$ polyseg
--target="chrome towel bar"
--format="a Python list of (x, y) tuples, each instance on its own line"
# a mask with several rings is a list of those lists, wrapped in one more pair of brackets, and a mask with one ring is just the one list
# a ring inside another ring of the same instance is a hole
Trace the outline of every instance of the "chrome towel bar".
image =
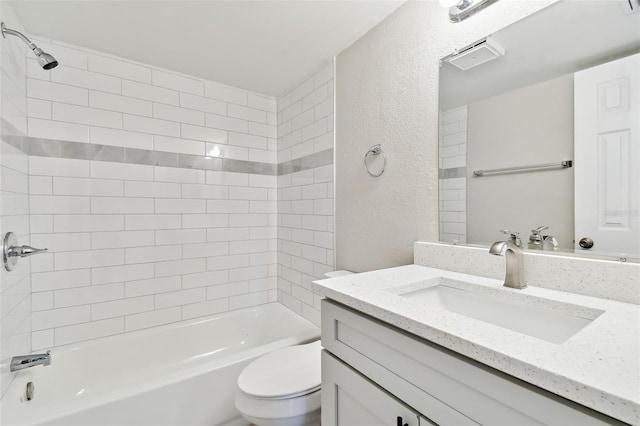
[(514, 167), (494, 169), (484, 170), (474, 170), (473, 173), (476, 176), (480, 177), (489, 174), (514, 172), (532, 170), (540, 169), (557, 168), (568, 168), (572, 167), (573, 163), (570, 159), (559, 163), (551, 163), (534, 165)]

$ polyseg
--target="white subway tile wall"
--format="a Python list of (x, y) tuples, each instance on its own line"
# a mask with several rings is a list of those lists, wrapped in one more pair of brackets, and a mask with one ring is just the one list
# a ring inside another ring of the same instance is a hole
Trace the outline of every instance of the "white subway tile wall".
[[(279, 175), (278, 183), (278, 300), (286, 306), (316, 324), (320, 324), (320, 297), (311, 291), (311, 282), (334, 268), (334, 183), (333, 163), (294, 173)], [(297, 85), (278, 99), (278, 162), (282, 163), (333, 148), (334, 95), (334, 64), (332, 60), (313, 75)]]
[[(183, 320), (277, 300), (277, 177), (271, 176), (118, 163), (31, 156), (29, 160), (31, 216), (34, 243), (49, 247), (49, 254), (33, 259), (33, 351)], [(60, 66), (46, 74), (39, 72), (30, 56), (26, 90), (31, 109), (28, 125), (29, 136), (177, 153), (276, 163), (276, 99), (91, 51), (34, 38), (60, 60)]]
[(275, 121), (276, 101), (270, 97), (133, 62), (89, 50), (58, 44), (54, 41), (33, 37), (34, 41), (60, 53), (60, 66), (46, 73), (39, 72), (35, 58), (28, 57), (27, 61), (32, 73), (28, 74), (26, 91), (30, 102), (29, 136), (180, 153), (202, 155), (207, 153), (205, 142), (220, 144), (219, 149), (232, 152), (235, 147), (247, 148), (242, 153), (245, 160), (251, 155), (261, 157), (266, 150), (275, 153), (277, 127)]
[[(455, 177), (445, 177), (440, 176), (439, 184), (440, 241), (466, 243), (466, 175)], [(465, 105), (440, 114), (439, 145), (439, 170), (466, 168), (467, 134), (467, 106)]]
[[(174, 169), (169, 173), (162, 167), (151, 167), (154, 181), (139, 181), (126, 179), (147, 178), (144, 165), (127, 165), (126, 174), (112, 173), (111, 179), (93, 178), (95, 166), (117, 168), (118, 164), (77, 160), (31, 157), (31, 180), (52, 179), (51, 195), (30, 195), (35, 209), (31, 220), (41, 223), (32, 237), (34, 244), (50, 247), (50, 259), (42, 258), (33, 274), (33, 323), (39, 339), (34, 339), (34, 350), (40, 341), (53, 346), (161, 324), (275, 300), (277, 281), (275, 228), (277, 221), (274, 177), (234, 173), (205, 177), (205, 171)], [(74, 170), (85, 170), (84, 177), (65, 177), (61, 167), (39, 167), (44, 161), (51, 162), (63, 161)], [(254, 210), (253, 201), (270, 205), (266, 209), (260, 204)], [(119, 321), (103, 322), (107, 318), (118, 317)], [(261, 187), (249, 186), (249, 182), (258, 182)], [(81, 195), (66, 196), (70, 191)]]
[[(14, 37), (7, 37), (0, 45), (0, 104), (2, 136), (0, 143), (0, 239), (7, 232), (12, 231), (18, 236), (20, 244), (30, 244), (29, 202), (28, 197), (29, 180), (28, 173), (28, 157), (24, 152), (11, 144), (11, 126), (24, 134), (27, 126), (26, 73), (26, 54), (28, 49), (22, 41)], [(16, 374), (9, 372), (8, 364), (12, 356), (29, 353), (31, 349), (31, 303), (46, 304), (46, 300), (39, 299), (32, 302), (31, 294), (30, 259), (21, 259), (14, 270), (10, 272), (0, 265), (0, 363), (4, 366), (0, 372), (0, 398), (4, 395)], [(8, 27), (20, 31), (24, 31), (9, 4), (5, 2), (0, 2), (0, 15)], [(47, 191), (47, 182), (37, 182), (36, 186), (41, 191)], [(33, 111), (38, 111), (38, 105)]]

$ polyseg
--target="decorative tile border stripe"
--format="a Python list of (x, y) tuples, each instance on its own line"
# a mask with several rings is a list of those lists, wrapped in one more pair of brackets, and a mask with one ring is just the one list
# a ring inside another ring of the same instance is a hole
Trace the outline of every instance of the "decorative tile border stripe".
[(28, 153), (28, 138), (18, 129), (10, 123), (3, 118), (0, 118), (0, 135), (3, 141), (8, 144), (12, 146), (18, 150), (26, 154)]
[(333, 164), (333, 149), (331, 148), (326, 150), (297, 159), (292, 160), (278, 164), (278, 175), (284, 175), (319, 167)]
[(86, 143), (29, 137), (25, 135), (4, 119), (0, 119), (1, 133), (2, 140), (28, 155), (34, 156), (123, 163), (194, 169), (268, 175), (283, 175), (327, 165), (333, 164), (333, 148), (324, 151), (277, 165), (277, 164), (185, 154)]
[(467, 169), (466, 167), (457, 167), (459, 168), (439, 169), (439, 179), (443, 179), (460, 178), (466, 177), (466, 173)]

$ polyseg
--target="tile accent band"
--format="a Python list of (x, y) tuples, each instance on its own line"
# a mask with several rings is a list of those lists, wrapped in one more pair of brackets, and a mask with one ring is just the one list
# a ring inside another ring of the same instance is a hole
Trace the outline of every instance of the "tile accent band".
[(327, 165), (333, 164), (333, 148), (280, 164), (276, 164), (241, 160), (166, 152), (87, 143), (30, 137), (25, 135), (5, 120), (1, 118), (1, 136), (3, 141), (28, 155), (34, 156), (123, 163), (183, 168), (267, 175), (284, 175)]
[(278, 164), (278, 176), (315, 168), (333, 164), (333, 148), (331, 148), (326, 150), (303, 157)]
[(439, 179), (444, 179), (459, 178), (466, 177), (466, 167), (456, 167), (458, 168), (440, 169), (439, 170)]

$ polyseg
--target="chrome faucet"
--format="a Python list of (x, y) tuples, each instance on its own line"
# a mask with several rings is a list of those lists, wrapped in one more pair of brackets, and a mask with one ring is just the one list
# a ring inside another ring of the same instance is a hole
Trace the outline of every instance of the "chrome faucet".
[(506, 269), (504, 285), (506, 287), (518, 289), (523, 289), (527, 287), (523, 276), (523, 255), (522, 244), (518, 232), (511, 232), (507, 230), (501, 230), (501, 232), (510, 235), (509, 240), (496, 242), (491, 245), (489, 252), (494, 255), (501, 255), (506, 257)]
[(41, 354), (33, 354), (29, 355), (17, 356), (13, 357), (10, 364), (10, 372), (13, 372), (32, 367), (39, 365), (47, 366), (51, 364), (51, 358), (50, 351), (45, 352), (47, 353)]
[(549, 228), (543, 225), (531, 230), (531, 234), (529, 238), (528, 249), (535, 249), (544, 250), (544, 237), (541, 232)]
[(557, 250), (558, 242), (556, 238), (550, 235), (543, 235), (542, 232), (543, 231), (550, 228), (544, 225), (532, 230), (529, 238), (528, 249), (551, 250)]

